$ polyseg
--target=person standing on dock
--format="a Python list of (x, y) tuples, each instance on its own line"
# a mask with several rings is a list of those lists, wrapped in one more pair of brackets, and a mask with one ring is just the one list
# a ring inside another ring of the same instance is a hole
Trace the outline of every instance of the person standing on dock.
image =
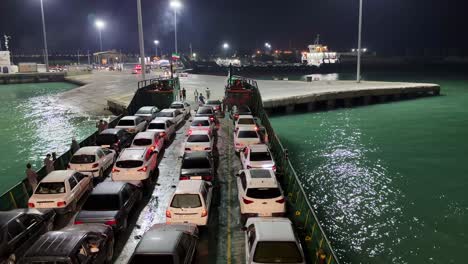
[(108, 123), (105, 121), (101, 119), (96, 125), (96, 128), (98, 128), (98, 133), (100, 133), (106, 129), (108, 128)]
[(182, 101), (182, 96), (183, 98), (182, 94), (182, 90), (179, 90), (179, 100)]
[(47, 174), (48, 174), (53, 171), (54, 171), (54, 163), (52, 159), (51, 158), (51, 154), (47, 154), (45, 159), (43, 161), (44, 165), (46, 168), (46, 170)]
[(186, 99), (186, 91), (185, 87), (183, 87), (182, 92), (183, 101), (187, 100)]
[(197, 89), (196, 88), (194, 93), (195, 99), (196, 104), (198, 101), (199, 94)]
[(27, 167), (26, 172), (27, 178), (30, 185), (34, 193), (35, 188), (36, 188), (38, 183), (37, 180), (38, 176), (37, 172), (33, 170), (31, 164), (29, 163), (25, 166)]
[(80, 148), (79, 144), (76, 140), (74, 136), (72, 139), (71, 147), (70, 147), (72, 154), (76, 153)]
[(209, 101), (210, 97), (210, 92), (211, 92), (208, 86), (206, 89), (206, 97)]

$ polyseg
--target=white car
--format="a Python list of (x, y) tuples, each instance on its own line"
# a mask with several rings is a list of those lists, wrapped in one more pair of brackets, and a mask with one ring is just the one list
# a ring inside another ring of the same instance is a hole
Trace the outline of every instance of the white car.
[(200, 180), (185, 180), (179, 182), (175, 192), (172, 196), (166, 212), (166, 223), (191, 223), (200, 226), (205, 226), (208, 222), (213, 193), (211, 183)]
[(190, 116), (191, 112), (191, 106), (187, 102), (175, 101), (170, 105), (170, 109), (177, 109), (182, 112), (185, 116), (185, 117)]
[(68, 165), (68, 169), (74, 170), (82, 173), (89, 176), (103, 178), (106, 170), (112, 167), (116, 157), (116, 151), (108, 149), (97, 146), (89, 146), (80, 148), (72, 157)]
[(156, 116), (156, 115), (159, 111), (159, 109), (157, 107), (153, 106), (146, 106), (142, 107), (133, 115), (143, 117), (147, 122), (151, 122)]
[(113, 181), (125, 181), (137, 186), (145, 186), (148, 188), (153, 184), (153, 178), (154, 174), (157, 169), (157, 152), (152, 152), (149, 148), (143, 147), (135, 147), (123, 149), (118, 158), (112, 170), (112, 175), (111, 177)]
[(288, 218), (274, 217), (268, 218), (251, 218), (247, 220), (245, 227), (245, 234), (246, 264), (262, 263), (278, 263), (301, 264), (305, 264), (306, 263), (302, 247), (294, 231), (291, 221)]
[(216, 126), (215, 122), (210, 119), (209, 117), (194, 117), (191, 123), (188, 131), (188, 135), (192, 132), (202, 130), (209, 131), (211, 135), (214, 135), (216, 131)]
[(247, 146), (255, 144), (260, 144), (261, 140), (259, 135), (256, 129), (249, 127), (240, 127), (235, 131), (234, 132), (234, 138), (235, 150), (236, 152), (240, 152), (240, 150)]
[(175, 135), (176, 129), (176, 125), (169, 120), (158, 119), (154, 119), (148, 126), (147, 131), (157, 132), (158, 133), (164, 137), (166, 141), (168, 141)]
[(258, 130), (258, 128), (255, 120), (253, 116), (251, 115), (239, 115), (238, 119), (236, 120), (235, 121), (235, 130), (236, 130), (240, 127), (244, 127), (256, 129)]
[(93, 188), (92, 182), (91, 178), (79, 172), (72, 170), (56, 170), (48, 174), (38, 185), (29, 199), (28, 204), (28, 208), (45, 209), (56, 209), (58, 213), (65, 213), (75, 211), (77, 206), (77, 202), (89, 191)]
[(244, 219), (249, 217), (262, 216), (282, 216), (286, 213), (285, 201), (285, 197), (273, 171), (272, 170), (256, 169), (244, 170), (239, 172), (237, 176), (238, 196), (241, 214)]
[(240, 158), (243, 169), (251, 169), (256, 168), (271, 169), (276, 173), (276, 166), (271, 153), (267, 145), (263, 144), (256, 144), (254, 145), (250, 145), (246, 147), (242, 150), (240, 154)]
[(119, 129), (123, 129), (130, 133), (135, 134), (140, 132), (145, 131), (147, 124), (146, 120), (142, 117), (138, 116), (123, 116), (119, 121), (116, 127), (114, 128)]
[(150, 148), (151, 151), (157, 151), (158, 153), (163, 149), (164, 145), (164, 136), (157, 132), (151, 131), (144, 131), (146, 132), (141, 132), (136, 135), (132, 143), (131, 147), (146, 147)]
[(191, 132), (188, 136), (185, 141), (184, 148), (184, 152), (189, 153), (195, 151), (205, 151), (210, 153), (213, 151), (214, 147), (214, 139), (208, 130), (196, 130)]
[(182, 123), (185, 118), (185, 116), (180, 110), (176, 109), (163, 109), (163, 110), (159, 112), (156, 116), (155, 120), (168, 120), (172, 122), (176, 127), (180, 125), (180, 123)]

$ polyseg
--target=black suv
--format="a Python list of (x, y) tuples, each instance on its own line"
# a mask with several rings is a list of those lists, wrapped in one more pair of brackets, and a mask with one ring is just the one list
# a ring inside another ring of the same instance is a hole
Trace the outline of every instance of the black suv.
[(201, 179), (207, 181), (213, 181), (215, 174), (215, 167), (213, 159), (210, 153), (202, 151), (198, 152), (185, 153), (183, 156), (180, 174), (180, 180)]
[(20, 209), (4, 212), (0, 212), (0, 263), (14, 263), (21, 258), (28, 248), (43, 234), (53, 229), (53, 223), (56, 215), (54, 210), (45, 210), (41, 212), (34, 209)]
[(99, 134), (96, 139), (96, 145), (99, 146), (113, 149), (117, 152), (119, 152), (124, 148), (126, 148), (130, 146), (132, 142), (134, 136), (122, 129), (106, 129)]

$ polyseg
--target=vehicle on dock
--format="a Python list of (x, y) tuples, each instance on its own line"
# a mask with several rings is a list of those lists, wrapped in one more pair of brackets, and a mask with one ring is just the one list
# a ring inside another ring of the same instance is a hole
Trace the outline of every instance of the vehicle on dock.
[(190, 125), (187, 135), (189, 135), (194, 131), (208, 131), (212, 135), (216, 135), (216, 127), (217, 129), (215, 122), (213, 121), (208, 117), (194, 117)]
[(91, 178), (79, 172), (72, 170), (56, 170), (48, 174), (45, 178), (40, 181), (33, 194), (29, 199), (28, 204), (28, 208), (45, 209), (54, 209), (59, 213), (66, 213), (75, 211), (79, 200), (89, 191), (93, 189), (93, 184)]
[(158, 133), (165, 138), (165, 142), (167, 142), (175, 135), (176, 129), (176, 125), (169, 120), (158, 119), (154, 119), (148, 126), (147, 131), (152, 131)]
[(144, 106), (142, 107), (133, 115), (143, 117), (147, 122), (151, 122), (156, 116), (156, 114), (160, 111), (157, 107), (153, 106)]
[(213, 135), (207, 130), (194, 130), (196, 131), (191, 131), (187, 138), (186, 138), (184, 146), (184, 152), (188, 153), (194, 151), (205, 151), (211, 153), (214, 151), (215, 147), (214, 140), (215, 142)]
[(246, 259), (246, 263), (281, 263), (304, 264), (306, 263), (302, 247), (297, 238), (290, 220), (286, 218), (271, 217), (273, 218), (249, 218), (245, 225), (245, 237)]
[(149, 229), (143, 236), (137, 246), (129, 262), (130, 264), (151, 263), (178, 264), (193, 263), (198, 244), (198, 229), (196, 225), (192, 224), (156, 224)]
[(158, 113), (155, 119), (156, 120), (168, 120), (170, 121), (178, 127), (184, 120), (185, 119), (185, 115), (178, 109), (164, 109)]
[(165, 142), (164, 136), (157, 132), (153, 131), (144, 131), (146, 132), (141, 132), (136, 135), (132, 143), (131, 147), (146, 147), (150, 149), (151, 151), (155, 151), (159, 153), (164, 147), (164, 140)]
[(81, 210), (76, 217), (74, 223), (75, 224), (99, 223), (109, 225), (116, 231), (121, 231), (126, 229), (128, 225), (128, 218), (130, 213), (135, 206), (142, 198), (142, 193), (140, 189), (130, 183), (105, 181), (99, 184), (95, 187), (84, 204)]
[(51, 231), (41, 236), (26, 253), (21, 263), (27, 264), (48, 263), (109, 263), (112, 261), (114, 249), (114, 235), (111, 227), (100, 224), (87, 224), (83, 225), (77, 225), (64, 228), (58, 231)]
[(207, 100), (205, 106), (209, 106), (212, 107), (215, 112), (215, 115), (220, 117), (224, 117), (224, 112), (222, 104), (223, 103), (219, 100)]
[(179, 223), (191, 223), (200, 226), (204, 226), (208, 224), (210, 210), (213, 194), (213, 187), (211, 183), (201, 180), (185, 180), (179, 182), (175, 192), (172, 196), (166, 212), (166, 224)]
[(111, 168), (116, 158), (116, 152), (113, 150), (96, 146), (81, 147), (76, 153), (74, 153), (67, 167), (68, 169), (77, 171), (88, 176), (95, 177), (104, 178), (104, 172)]
[(141, 147), (125, 148), (120, 154), (112, 170), (112, 175), (111, 177), (113, 181), (123, 181), (131, 183), (134, 185), (139, 186), (145, 185), (149, 189), (152, 185), (154, 176), (156, 172), (157, 168), (157, 152), (152, 152), (149, 148)]
[(253, 98), (254, 92), (257, 86), (256, 81), (238, 76), (232, 76), (232, 75), (228, 77), (228, 82), (226, 86), (225, 93), (224, 103), (227, 109), (231, 109), (234, 105), (241, 106), (248, 106), (252, 102)]
[(238, 152), (245, 147), (254, 144), (260, 144), (261, 140), (259, 135), (257, 131), (257, 129), (249, 127), (240, 127), (235, 131), (234, 132), (234, 137), (235, 151)]
[(195, 115), (195, 117), (209, 117), (211, 121), (214, 121), (217, 125), (219, 122), (216, 117), (215, 114), (213, 107), (209, 106), (200, 106), (197, 111)]
[(241, 105), (241, 106), (234, 105), (231, 109), (230, 114), (230, 118), (235, 121), (236, 120), (238, 119), (240, 115), (248, 115), (252, 116), (252, 112), (249, 106), (245, 105)]
[(256, 169), (246, 170), (240, 171), (237, 175), (238, 196), (240, 207), (241, 216), (245, 219), (249, 217), (262, 216), (284, 216), (286, 211), (284, 195), (273, 171), (272, 170)]
[(244, 148), (240, 154), (240, 158), (243, 169), (255, 169), (257, 168), (270, 169), (276, 172), (276, 165), (269, 148), (266, 144), (256, 144), (254, 145), (250, 145)]
[(180, 173), (180, 180), (200, 180), (211, 181), (214, 179), (215, 173), (214, 161), (212, 156), (210, 153), (203, 151), (197, 151), (199, 152), (184, 153), (182, 160), (181, 168)]
[(132, 142), (134, 136), (123, 129), (119, 129), (114, 128), (110, 129), (107, 129), (101, 132), (96, 138), (96, 145), (105, 148), (109, 148), (114, 150), (118, 153), (124, 148), (126, 148), (130, 146)]
[(116, 127), (114, 128), (119, 129), (123, 129), (132, 134), (134, 134), (145, 131), (147, 124), (146, 120), (142, 117), (138, 116), (123, 116), (119, 121)]
[(236, 130), (240, 127), (244, 127), (256, 129), (258, 130), (258, 126), (255, 119), (252, 115), (239, 115), (237, 119), (234, 122), (234, 129)]
[(54, 225), (55, 214), (54, 210), (45, 210), (39, 211), (35, 209), (18, 209), (4, 212), (0, 212), (0, 263), (13, 264), (17, 262), (22, 258), (24, 254), (40, 236), (53, 229)]
[(170, 109), (177, 109), (183, 113), (185, 117), (186, 118), (191, 115), (191, 106), (187, 102), (175, 101), (170, 105)]

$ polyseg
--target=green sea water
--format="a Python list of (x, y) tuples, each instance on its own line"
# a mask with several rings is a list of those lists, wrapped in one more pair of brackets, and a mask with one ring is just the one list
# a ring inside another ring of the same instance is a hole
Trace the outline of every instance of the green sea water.
[(60, 103), (56, 95), (61, 92), (69, 90), (77, 86), (67, 83), (39, 83), (31, 84), (0, 85), (0, 190), (0, 194), (2, 194), (25, 177), (26, 163), (31, 162), (36, 170), (42, 166), (42, 161), (47, 153), (55, 152), (59, 155), (68, 149), (73, 135), (79, 140), (85, 138), (95, 130), (95, 119), (75, 112)]
[(329, 237), (340, 258), (347, 263), (467, 263), (468, 247), (468, 78), (459, 75), (441, 74), (369, 74), (365, 77), (372, 80), (429, 82), (441, 84), (443, 96), (323, 112), (271, 117), (273, 126), (290, 153), (290, 157)]

